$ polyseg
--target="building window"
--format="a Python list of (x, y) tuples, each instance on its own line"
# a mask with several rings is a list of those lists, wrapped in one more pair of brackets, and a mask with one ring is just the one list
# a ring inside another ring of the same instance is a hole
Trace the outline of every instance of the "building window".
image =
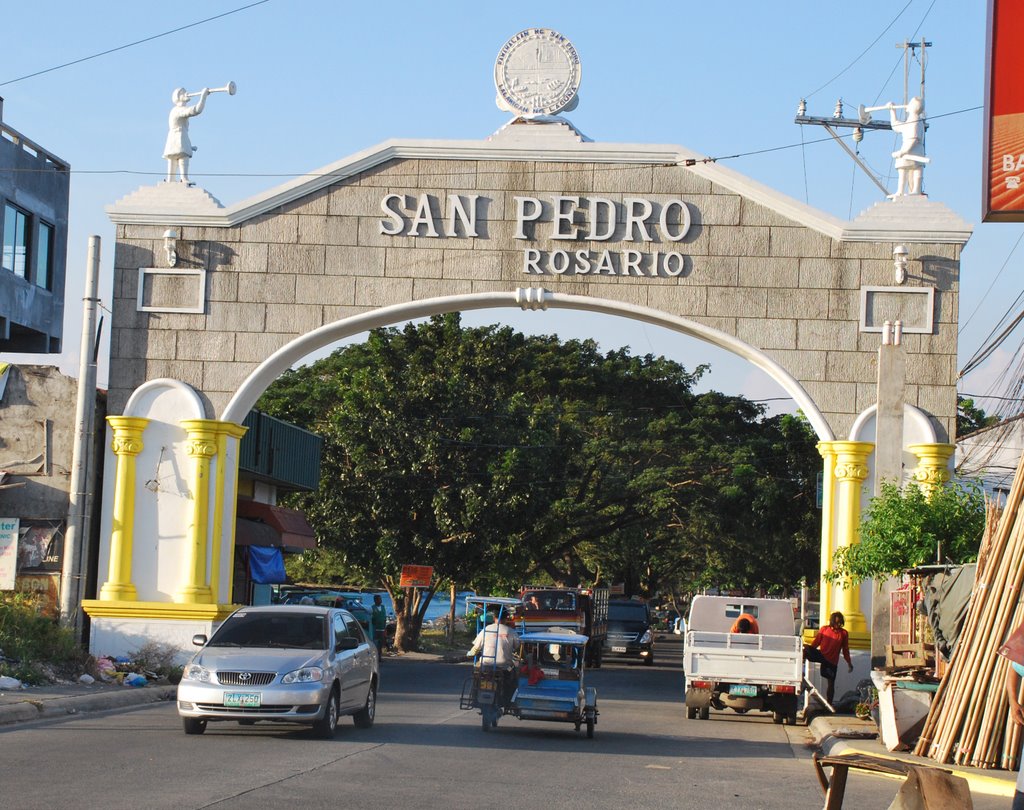
[(33, 280), (37, 286), (47, 290), (51, 290), (52, 274), (54, 227), (46, 223), (40, 221), (38, 232), (38, 242), (35, 254), (35, 268)]
[(2, 256), (0, 260), (0, 266), (20, 277), (25, 278), (28, 252), (28, 214), (8, 204), (4, 208)]

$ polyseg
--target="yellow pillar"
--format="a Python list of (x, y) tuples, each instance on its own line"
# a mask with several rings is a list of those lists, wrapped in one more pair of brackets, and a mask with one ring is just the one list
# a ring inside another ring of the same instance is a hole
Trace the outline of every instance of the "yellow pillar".
[(918, 464), (913, 473), (915, 480), (928, 498), (938, 489), (945, 485), (949, 478), (948, 461), (955, 451), (955, 445), (943, 443), (920, 443), (908, 445), (907, 449), (918, 458)]
[[(836, 502), (837, 520), (836, 548), (858, 544), (861, 518), (861, 502), (862, 486), (868, 475), (867, 459), (875, 447), (871, 442), (837, 441), (831, 445), (836, 454), (834, 475), (837, 482)], [(860, 587), (844, 580), (837, 589), (835, 610), (841, 611), (845, 618), (845, 626), (850, 635), (851, 645), (859, 647), (870, 643), (870, 628), (860, 609)], [(827, 616), (822, 615), (822, 622), (827, 621)]]
[(149, 420), (142, 417), (108, 416), (107, 421), (114, 432), (111, 448), (117, 457), (116, 466), (108, 578), (101, 588), (99, 597), (100, 601), (137, 601), (137, 591), (131, 580), (133, 552), (134, 509), (136, 476), (136, 457), (143, 449), (142, 434)]
[(819, 584), (819, 616), (821, 624), (825, 624), (832, 609), (831, 585), (824, 580), (824, 573), (830, 569), (835, 546), (833, 539), (833, 530), (835, 515), (835, 468), (836, 454), (832, 446), (834, 442), (818, 442), (817, 448), (823, 459), (822, 507), (821, 558), (821, 576)]
[[(226, 469), (227, 455), (227, 445), (229, 438), (238, 441), (244, 436), (249, 428), (230, 422), (216, 422), (217, 453), (218, 461), (216, 469), (213, 530), (210, 577), (211, 599), (216, 603), (220, 599), (219, 588), (221, 561), (223, 551), (221, 543), (225, 522), (230, 526), (228, 557), (229, 565), (233, 558), (238, 481), (238, 453), (234, 453), (234, 463), (231, 469)], [(231, 492), (235, 495), (227, 503), (224, 498), (225, 492)]]
[(217, 428), (220, 423), (215, 420), (193, 419), (181, 422), (187, 433), (186, 454), (193, 459), (192, 480), (193, 512), (189, 529), (187, 582), (174, 594), (174, 601), (181, 603), (213, 603), (213, 596), (207, 577), (207, 560), (209, 548), (209, 488), (211, 460), (217, 453)]

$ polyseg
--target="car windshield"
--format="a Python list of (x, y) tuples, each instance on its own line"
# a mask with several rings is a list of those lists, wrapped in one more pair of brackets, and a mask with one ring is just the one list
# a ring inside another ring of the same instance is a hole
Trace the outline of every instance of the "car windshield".
[(630, 603), (626, 604), (616, 603), (609, 603), (609, 621), (638, 622), (646, 622), (648, 618), (646, 606), (641, 603)]
[(524, 608), (528, 611), (534, 610), (551, 611), (576, 611), (575, 593), (541, 590), (539, 591), (527, 591), (523, 596), (522, 601)]
[(326, 649), (324, 616), (298, 613), (260, 613), (241, 612), (231, 616), (212, 637), (209, 646), (257, 648), (273, 647), (311, 649)]

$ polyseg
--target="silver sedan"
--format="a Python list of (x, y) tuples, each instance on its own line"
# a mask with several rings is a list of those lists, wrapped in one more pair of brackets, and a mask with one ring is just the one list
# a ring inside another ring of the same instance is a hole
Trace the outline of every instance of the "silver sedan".
[(316, 734), (324, 738), (334, 737), (340, 715), (352, 715), (356, 727), (367, 728), (373, 724), (379, 680), (379, 667), (376, 649), (352, 614), (345, 610), (316, 606), (286, 606), (244, 607), (227, 618), (208, 641), (205, 635), (194, 636), (192, 643), (203, 646), (186, 665), (177, 692), (177, 706), (186, 734), (203, 734), (209, 721), (236, 721), (244, 725), (262, 721), (310, 724)]

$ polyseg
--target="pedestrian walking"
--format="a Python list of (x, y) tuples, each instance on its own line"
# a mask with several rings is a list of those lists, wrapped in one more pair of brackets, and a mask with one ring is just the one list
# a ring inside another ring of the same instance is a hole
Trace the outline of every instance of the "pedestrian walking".
[(373, 598), (373, 604), (371, 608), (371, 626), (374, 642), (377, 646), (378, 658), (381, 659), (386, 642), (387, 611), (383, 604), (381, 594), (375, 594)]

